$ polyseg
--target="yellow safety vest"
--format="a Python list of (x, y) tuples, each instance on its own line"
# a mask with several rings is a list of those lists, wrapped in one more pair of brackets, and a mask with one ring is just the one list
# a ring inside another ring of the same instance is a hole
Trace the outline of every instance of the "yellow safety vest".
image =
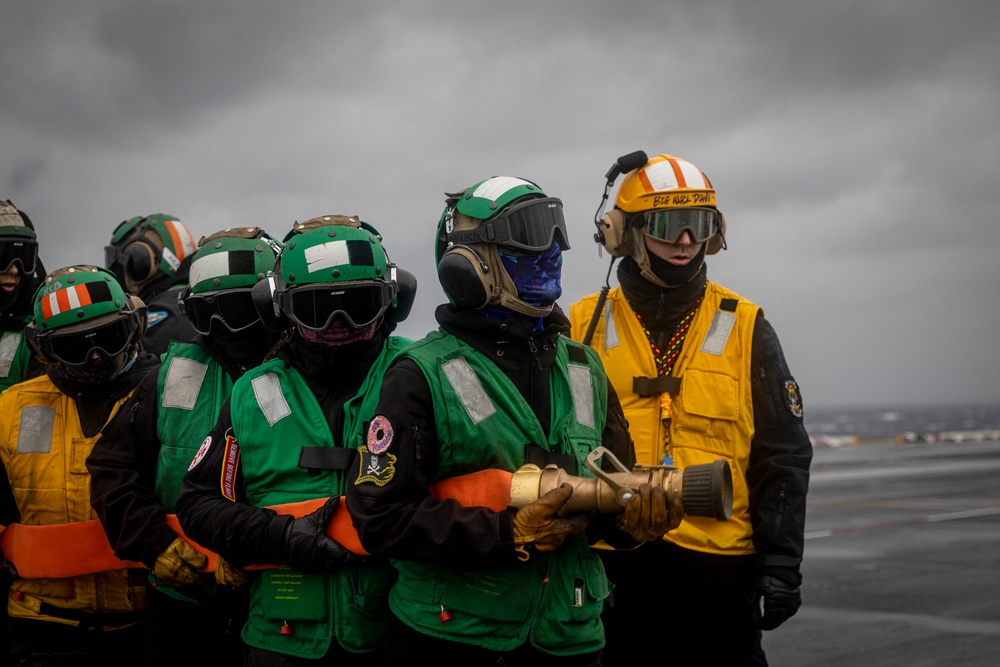
[[(83, 434), (75, 402), (56, 388), (46, 375), (13, 386), (0, 395), (0, 452), (21, 517), (21, 523), (27, 526), (52, 526), (95, 520), (96, 516), (90, 504), (90, 478), (85, 462), (99, 436), (87, 437)], [(8, 601), (10, 617), (31, 618), (76, 625), (79, 615), (108, 615), (105, 627), (135, 623), (145, 606), (145, 572), (137, 569), (122, 569), (66, 578), (16, 579), (11, 586)], [(74, 559), (73, 544), (66, 544), (60, 557)], [(112, 411), (112, 417), (128, 397), (124, 395)]]
[[(654, 356), (644, 330), (620, 288), (611, 289), (590, 344), (598, 351), (622, 405), (640, 464), (660, 465), (667, 452), (679, 468), (725, 459), (730, 463), (733, 479), (733, 507), (731, 520), (720, 522), (710, 518), (686, 517), (680, 526), (662, 538), (687, 549), (723, 555), (754, 554), (746, 478), (754, 424), (750, 379), (751, 347), (754, 325), (759, 308), (753, 303), (719, 285), (708, 283), (702, 303), (695, 315), (671, 375), (679, 380), (672, 394), (668, 452), (664, 451), (667, 433), (661, 417), (660, 394), (641, 395), (643, 381), (634, 378), (657, 378)], [(582, 341), (597, 303), (597, 295), (591, 295), (570, 306), (571, 338)]]

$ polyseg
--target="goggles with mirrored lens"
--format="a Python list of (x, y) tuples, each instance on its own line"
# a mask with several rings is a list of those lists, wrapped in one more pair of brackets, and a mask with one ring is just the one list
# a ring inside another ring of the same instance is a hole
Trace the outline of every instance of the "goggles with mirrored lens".
[(52, 332), (39, 337), (39, 343), (46, 355), (66, 364), (75, 366), (85, 364), (95, 349), (112, 358), (124, 352), (134, 338), (139, 319), (132, 313), (127, 313), (110, 322), (92, 329), (68, 333)]
[(188, 294), (184, 300), (184, 311), (196, 331), (205, 335), (209, 335), (213, 321), (218, 321), (230, 331), (235, 333), (250, 327), (260, 319), (252, 300), (251, 291), (248, 287), (239, 289), (225, 290), (203, 294)]
[(701, 243), (710, 239), (718, 228), (720, 214), (716, 209), (704, 208), (678, 208), (646, 211), (643, 215), (645, 226), (645, 233), (649, 236), (671, 243), (676, 243), (685, 230), (690, 232), (693, 243)]
[(35, 271), (38, 249), (37, 241), (31, 239), (17, 238), (0, 239), (0, 273), (6, 272), (14, 262), (18, 264), (22, 273), (31, 274)]
[(550, 197), (533, 199), (511, 205), (489, 220), (484, 221), (473, 230), (454, 231), (448, 234), (448, 241), (456, 244), (489, 243), (531, 252), (541, 252), (550, 248), (554, 240), (558, 240), (561, 250), (569, 250), (568, 235), (561, 200)]
[(350, 327), (357, 329), (366, 327), (383, 315), (392, 302), (393, 288), (390, 283), (378, 281), (323, 283), (300, 286), (277, 292), (278, 306), (292, 322), (312, 331), (323, 331), (329, 328), (335, 318), (339, 318)]

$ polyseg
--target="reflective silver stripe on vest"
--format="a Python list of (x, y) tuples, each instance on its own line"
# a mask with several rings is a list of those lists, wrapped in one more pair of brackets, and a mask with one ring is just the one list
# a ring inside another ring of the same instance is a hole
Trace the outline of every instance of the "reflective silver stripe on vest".
[(582, 425), (595, 428), (593, 385), (593, 380), (589, 367), (570, 363), (568, 367), (570, 386), (575, 409), (577, 422)]
[(714, 315), (713, 320), (707, 332), (700, 351), (717, 356), (721, 356), (737, 318), (733, 313), (717, 310)]
[(21, 337), (21, 331), (5, 331), (0, 339), (0, 377), (8, 377), (12, 363), (16, 354)]
[(620, 343), (614, 318), (612, 308), (612, 304), (606, 301), (604, 318), (605, 320), (605, 336), (604, 340), (605, 350), (608, 350), (619, 345)]
[(496, 412), (495, 407), (483, 388), (479, 379), (464, 357), (458, 357), (443, 364), (442, 368), (450, 384), (455, 391), (473, 424), (478, 424)]
[(49, 453), (51, 449), (54, 428), (55, 408), (48, 406), (26, 406), (21, 410), (17, 450), (18, 454), (35, 453)]
[(268, 421), (269, 425), (273, 426), (277, 421), (291, 414), (290, 408), (283, 394), (277, 376), (273, 373), (269, 373), (253, 379), (252, 383), (257, 403)]
[(205, 377), (208, 369), (207, 365), (190, 359), (175, 357), (170, 360), (170, 365), (167, 371), (161, 403), (164, 408), (178, 408), (188, 410), (194, 410)]

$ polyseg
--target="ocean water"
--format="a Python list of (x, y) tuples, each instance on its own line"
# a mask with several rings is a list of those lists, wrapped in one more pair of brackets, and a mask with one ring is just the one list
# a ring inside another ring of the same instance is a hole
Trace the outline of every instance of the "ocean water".
[(815, 444), (850, 444), (844, 440), (852, 436), (860, 441), (879, 440), (931, 439), (942, 434), (965, 432), (1000, 431), (1000, 404), (990, 405), (827, 408), (805, 406), (804, 420), (808, 432)]

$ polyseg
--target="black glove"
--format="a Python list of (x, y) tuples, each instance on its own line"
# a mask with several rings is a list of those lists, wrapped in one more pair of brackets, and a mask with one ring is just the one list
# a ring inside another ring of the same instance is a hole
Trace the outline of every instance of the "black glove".
[[(762, 574), (757, 577), (754, 586), (755, 591), (753, 603), (757, 606), (763, 598), (763, 617), (757, 621), (755, 628), (763, 630), (774, 630), (795, 614), (801, 605), (802, 601), (799, 586), (790, 584), (777, 576), (769, 574)], [(794, 576), (788, 576), (783, 579), (799, 580), (798, 572), (794, 572)]]
[(284, 535), (283, 564), (304, 573), (324, 573), (339, 569), (348, 562), (361, 560), (360, 556), (355, 555), (326, 534), (325, 530), (340, 500), (339, 496), (332, 496), (322, 507), (307, 515), (289, 522)]

